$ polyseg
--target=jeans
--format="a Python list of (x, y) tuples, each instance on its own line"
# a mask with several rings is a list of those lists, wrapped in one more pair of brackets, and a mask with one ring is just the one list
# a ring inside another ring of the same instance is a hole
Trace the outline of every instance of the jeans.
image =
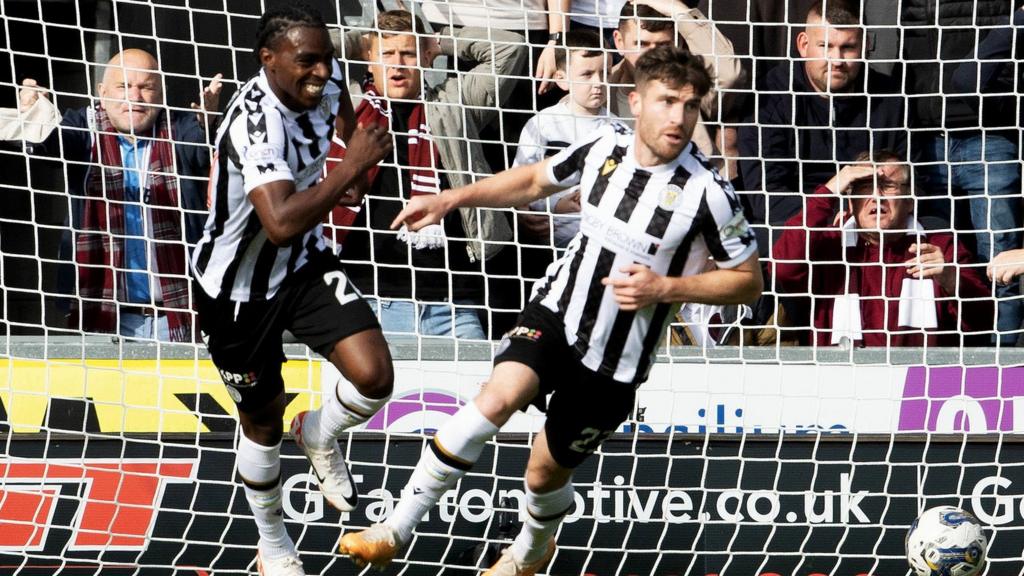
[[(940, 196), (942, 200), (928, 200), (922, 203), (922, 212), (948, 220), (955, 230), (964, 231), (965, 225), (976, 232), (976, 261), (983, 263), (1005, 250), (1020, 248), (1022, 240), (1022, 202), (1020, 185), (1021, 177), (1017, 145), (1003, 136), (974, 134), (960, 138), (953, 133), (945, 138), (936, 137), (926, 143), (921, 161), (937, 163), (920, 167), (918, 189), (925, 196)], [(1006, 286), (997, 287), (996, 294), (1000, 300), (997, 323), (1000, 344), (1015, 345), (1024, 314), (1020, 294), (1019, 283), (1014, 282)], [(956, 211), (956, 202), (946, 194), (967, 199), (969, 206), (969, 214)]]
[(449, 304), (422, 304), (404, 300), (376, 299), (368, 298), (367, 301), (378, 316), (384, 333), (407, 334), (416, 334), (426, 336), (453, 336), (459, 339), (485, 340), (486, 337), (475, 308), (464, 307), (459, 305), (471, 305), (471, 302), (457, 301), (453, 311), (453, 306)]
[(165, 342), (170, 341), (168, 321), (164, 314), (156, 317), (138, 314), (121, 312), (119, 316), (119, 326), (118, 333), (125, 338), (154, 339)]

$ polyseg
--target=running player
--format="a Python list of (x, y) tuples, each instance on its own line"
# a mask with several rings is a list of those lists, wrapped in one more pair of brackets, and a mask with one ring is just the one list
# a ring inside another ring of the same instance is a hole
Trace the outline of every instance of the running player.
[[(320, 223), (335, 204), (358, 204), (362, 195), (353, 191), (370, 167), (391, 151), (391, 141), (387, 131), (377, 126), (354, 128), (352, 108), (325, 24), (316, 12), (304, 6), (287, 6), (267, 12), (261, 18), (255, 50), (262, 70), (242, 86), (226, 109), (217, 137), (210, 183), (211, 209), (203, 235), (192, 256), (198, 314), (206, 346), (231, 396), (237, 404), (242, 431), (237, 451), (237, 467), (259, 531), (258, 570), (264, 576), (302, 576), (302, 563), (283, 523), (280, 476), (280, 448), (286, 399), (281, 372), (283, 360), (282, 333), (285, 329), (337, 367), (345, 379), (327, 392), (322, 409), (297, 415), (291, 429), (311, 464), (326, 500), (343, 512), (355, 508), (357, 493), (335, 438), (345, 429), (369, 419), (389, 398), (393, 382), (392, 360), (374, 314), (342, 273), (338, 260), (326, 247)], [(349, 142), (346, 161), (318, 183), (335, 129)]]
[[(514, 413), (532, 403), (542, 406), (547, 393), (552, 392), (544, 428), (535, 437), (526, 473), (526, 519), (522, 531), (486, 575), (533, 575), (549, 561), (555, 552), (554, 532), (575, 501), (571, 478), (574, 469), (612, 433), (634, 408), (635, 388), (647, 378), (655, 349), (680, 303), (736, 304), (753, 301), (763, 289), (755, 242), (734, 192), (689, 141), (700, 112), (700, 102), (713, 82), (699, 58), (678, 47), (666, 46), (650, 50), (636, 62), (636, 90), (628, 97), (636, 122), (636, 132), (615, 124), (541, 162), (512, 169), (473, 184), (437, 195), (414, 197), (392, 225), (406, 224), (412, 231), (439, 220), (456, 206), (508, 207), (526, 204), (578, 184), (581, 191), (581, 230), (562, 257), (534, 287), (533, 297), (499, 347), (491, 378), (476, 398), (440, 427), (419, 462), (392, 515), (382, 524), (343, 536), (339, 549), (360, 564), (387, 565), (427, 511), (472, 467), (487, 442)], [(717, 266), (705, 272), (710, 257)]]

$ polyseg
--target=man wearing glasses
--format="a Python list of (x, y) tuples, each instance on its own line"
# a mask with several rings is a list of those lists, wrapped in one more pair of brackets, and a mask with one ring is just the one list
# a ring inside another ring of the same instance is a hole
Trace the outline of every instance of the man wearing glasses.
[(924, 230), (915, 215), (915, 203), (910, 183), (910, 167), (893, 152), (863, 153), (809, 197), (806, 209), (790, 218), (774, 248), (774, 276), (778, 292), (809, 298), (815, 342), (819, 345), (894, 346), (961, 346), (972, 341), (969, 332), (993, 332), (995, 305), (981, 270), (973, 264), (973, 257), (949, 231)]

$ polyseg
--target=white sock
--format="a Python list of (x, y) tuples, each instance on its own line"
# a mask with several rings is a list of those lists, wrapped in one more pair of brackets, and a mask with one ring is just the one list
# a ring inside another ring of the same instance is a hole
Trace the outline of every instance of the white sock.
[(527, 514), (522, 528), (511, 546), (513, 558), (522, 564), (527, 564), (538, 561), (547, 550), (547, 543), (557, 530), (564, 517), (571, 509), (574, 503), (574, 491), (572, 483), (568, 482), (565, 486), (550, 492), (541, 494), (535, 493), (526, 487), (526, 504)]
[(345, 430), (366, 421), (390, 400), (390, 396), (378, 399), (369, 398), (363, 395), (348, 380), (340, 379), (333, 390), (324, 395), (324, 405), (318, 410), (310, 411), (306, 416), (303, 426), (303, 440), (317, 448), (324, 448)]
[(266, 558), (276, 558), (297, 553), (295, 547), (285, 528), (283, 517), (280, 475), (280, 443), (274, 446), (261, 446), (241, 434), (236, 459), (238, 472), (242, 479), (247, 500), (251, 509), (260, 535), (259, 548), (261, 555)]
[(460, 478), (465, 475), (479, 457), (487, 441), (497, 433), (498, 428), (481, 414), (474, 402), (462, 408), (442, 426), (423, 453), (392, 514), (385, 523), (395, 531), (400, 543), (408, 542), (415, 527), (446, 491), (453, 487)]

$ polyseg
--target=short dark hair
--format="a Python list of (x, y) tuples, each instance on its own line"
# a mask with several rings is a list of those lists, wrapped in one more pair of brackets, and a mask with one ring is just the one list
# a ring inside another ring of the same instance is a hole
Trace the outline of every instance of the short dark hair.
[(257, 30), (257, 39), (253, 53), (259, 58), (259, 51), (265, 47), (270, 48), (279, 38), (295, 27), (309, 27), (326, 29), (326, 25), (318, 11), (303, 3), (296, 3), (282, 6), (269, 10), (262, 15)]
[(652, 80), (659, 80), (673, 87), (679, 87), (690, 85), (699, 97), (704, 97), (712, 88), (712, 79), (704, 64), (703, 58), (698, 55), (691, 54), (687, 49), (670, 45), (664, 45), (652, 48), (643, 54), (637, 61), (635, 67), (635, 82), (638, 90), (645, 84)]
[(675, 31), (675, 24), (673, 19), (666, 15), (645, 4), (638, 5), (628, 0), (620, 11), (618, 28), (621, 32), (627, 24), (637, 21), (640, 27), (649, 32), (655, 33), (667, 30)]
[(601, 44), (601, 37), (595, 32), (591, 30), (570, 30), (565, 35), (565, 47), (558, 46), (554, 52), (556, 69), (564, 71), (569, 58), (569, 54), (573, 52), (581, 52), (584, 57), (588, 58), (600, 56), (604, 54)]
[(405, 33), (426, 34), (426, 30), (420, 18), (405, 10), (391, 10), (379, 13), (376, 22), (377, 29), (382, 33), (386, 32)]
[(820, 17), (826, 22), (835, 26), (856, 26), (861, 24), (860, 11), (860, 4), (859, 0), (817, 0), (809, 7), (805, 21), (810, 20), (812, 16)]

